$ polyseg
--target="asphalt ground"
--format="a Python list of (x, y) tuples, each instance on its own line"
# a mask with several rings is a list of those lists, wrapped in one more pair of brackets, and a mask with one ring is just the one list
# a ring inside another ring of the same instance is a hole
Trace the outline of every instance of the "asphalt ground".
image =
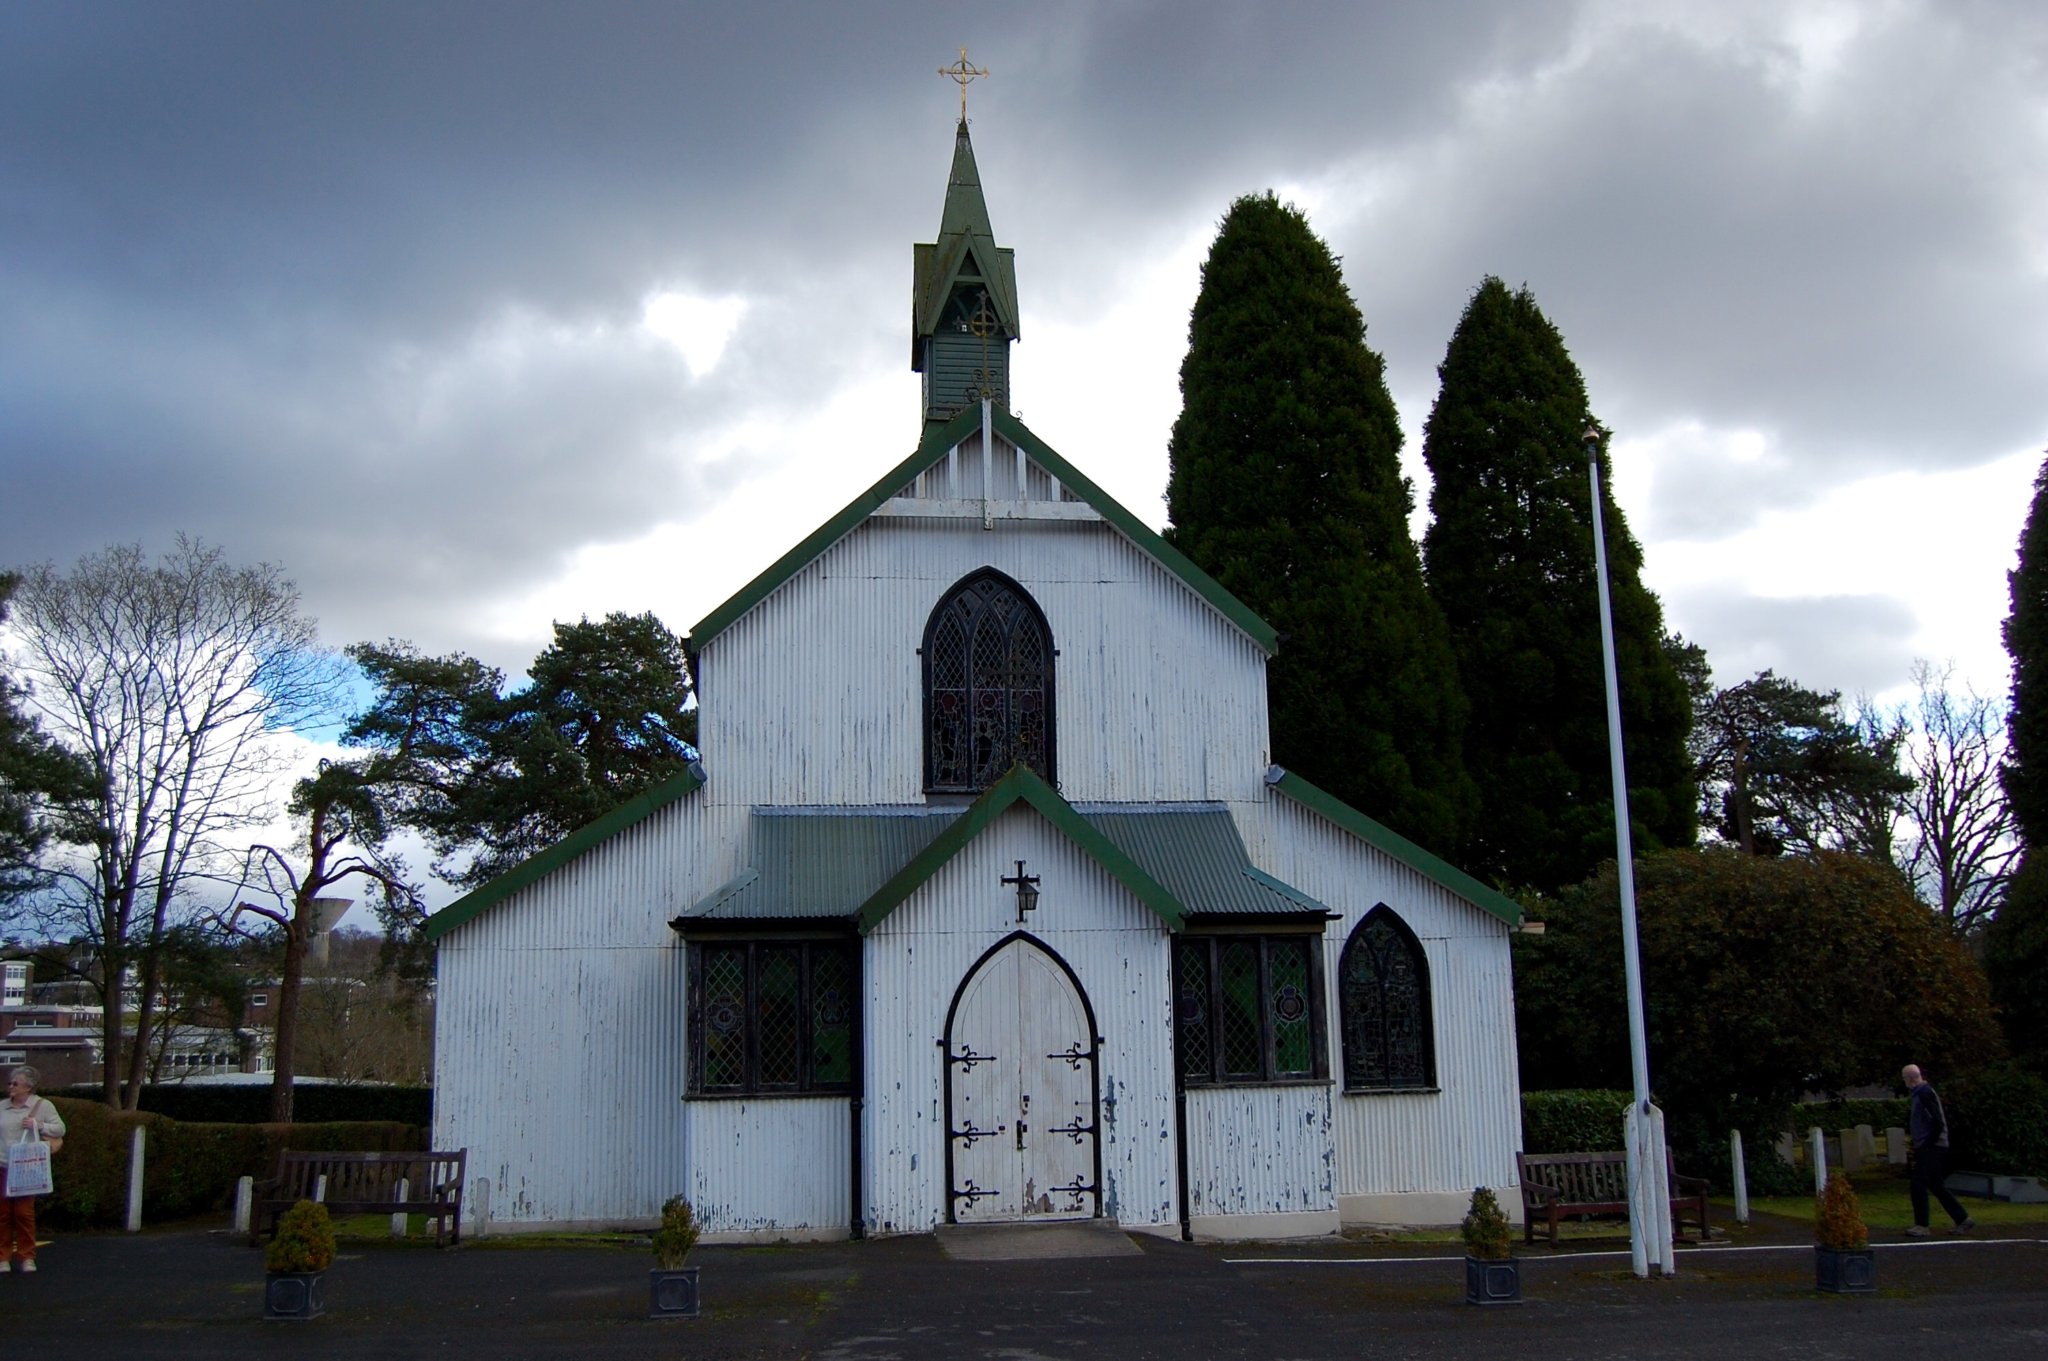
[(1041, 1358), (1745, 1358), (2048, 1358), (2048, 1222), (1963, 1238), (1877, 1244), (1877, 1295), (1849, 1297), (1816, 1294), (1805, 1225), (1761, 1220), (1720, 1245), (1681, 1249), (1675, 1278), (1639, 1280), (1630, 1273), (1625, 1237), (1580, 1238), (1559, 1251), (1522, 1248), (1525, 1304), (1490, 1308), (1466, 1306), (1456, 1246), (1397, 1242), (1189, 1244), (1134, 1234), (1135, 1254), (965, 1261), (932, 1234), (828, 1245), (698, 1249), (704, 1315), (692, 1321), (648, 1321), (645, 1248), (498, 1238), (443, 1251), (415, 1243), (349, 1242), (325, 1279), (325, 1315), (309, 1322), (262, 1322), (262, 1255), (225, 1231), (190, 1227), (139, 1234), (55, 1234), (37, 1274), (0, 1276), (0, 1348), (6, 1356), (134, 1361), (162, 1358), (808, 1357), (834, 1361), (947, 1358), (1036, 1361)]

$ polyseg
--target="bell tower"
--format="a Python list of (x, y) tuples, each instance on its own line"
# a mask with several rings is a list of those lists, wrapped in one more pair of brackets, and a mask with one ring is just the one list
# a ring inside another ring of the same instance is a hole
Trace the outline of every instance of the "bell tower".
[(1019, 335), (1013, 252), (995, 244), (964, 112), (966, 80), (987, 73), (967, 66), (964, 51), (957, 67), (940, 72), (962, 83), (962, 110), (937, 241), (914, 245), (912, 368), (922, 375), (923, 420), (927, 427), (944, 422), (985, 397), (1007, 410), (1009, 402), (1009, 346)]

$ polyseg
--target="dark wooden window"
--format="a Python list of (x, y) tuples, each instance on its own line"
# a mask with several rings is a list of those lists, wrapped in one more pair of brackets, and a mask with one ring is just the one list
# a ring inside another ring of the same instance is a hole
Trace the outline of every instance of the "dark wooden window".
[(1321, 1014), (1320, 940), (1315, 935), (1297, 934), (1260, 936), (1189, 936), (1175, 942), (1176, 1037), (1180, 1077), (1184, 1085), (1302, 1081), (1327, 1077), (1328, 1069)]
[(1044, 618), (1023, 588), (1001, 574), (988, 569), (967, 578), (935, 609), (927, 627), (924, 646), (926, 787), (932, 792), (980, 792), (1021, 761), (1051, 782), (1054, 778), (1054, 651)]
[(689, 1091), (700, 1094), (745, 1094), (852, 1091), (854, 1077), (856, 996), (854, 945), (848, 941), (765, 940), (692, 942), (689, 959)]
[(1339, 996), (1346, 1090), (1359, 1091), (1432, 1088), (1436, 1085), (1428, 970), (1422, 948), (1412, 932), (1391, 909), (1382, 904), (1369, 913), (1350, 936), (1340, 960)]

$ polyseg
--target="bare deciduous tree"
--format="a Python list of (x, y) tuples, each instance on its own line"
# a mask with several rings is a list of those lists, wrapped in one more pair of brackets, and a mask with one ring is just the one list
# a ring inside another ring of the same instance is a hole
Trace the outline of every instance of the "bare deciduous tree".
[(1906, 715), (1916, 732), (1907, 749), (1907, 762), (1917, 784), (1909, 803), (1907, 844), (1901, 848), (1901, 864), (1922, 895), (1961, 934), (1981, 924), (1994, 912), (2018, 860), (2020, 842), (1998, 773), (2005, 746), (2006, 718), (2002, 706), (1968, 688), (1958, 695), (1952, 688), (1954, 664), (1938, 667), (1922, 659), (1912, 669), (1918, 699)]
[[(275, 565), (233, 566), (216, 547), (181, 536), (173, 550), (152, 562), (137, 545), (117, 545), (83, 558), (66, 574), (47, 564), (25, 571), (16, 603), (17, 668), (30, 683), (30, 702), (48, 733), (90, 763), (93, 787), (57, 818), (57, 835), (74, 853), (57, 859), (56, 884), (23, 907), (45, 938), (76, 943), (73, 972), (90, 983), (103, 1001), (104, 1100), (133, 1108), (140, 1094), (159, 999), (166, 931), (187, 911), (190, 880), (232, 860), (231, 834), (270, 815), (276, 729), (332, 713), (344, 676), (333, 655), (320, 647), (295, 585)], [(135, 1010), (132, 1041), (123, 1011), (131, 986)]]

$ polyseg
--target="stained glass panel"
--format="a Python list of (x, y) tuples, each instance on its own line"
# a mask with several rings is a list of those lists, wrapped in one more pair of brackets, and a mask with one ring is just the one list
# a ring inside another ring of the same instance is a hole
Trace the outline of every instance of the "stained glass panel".
[(706, 1090), (737, 1089), (746, 1085), (746, 951), (742, 948), (708, 948), (703, 952), (702, 1013), (703, 1057), (702, 1087)]
[(1426, 968), (1418, 946), (1386, 911), (1371, 914), (1347, 944), (1340, 971), (1340, 1000), (1343, 1010), (1346, 1085), (1355, 1088), (1394, 1088), (1432, 1085), (1433, 1079)]
[(1177, 946), (1176, 1028), (1182, 1077), (1191, 1080), (1209, 1080), (1213, 1075), (1212, 1030), (1210, 1020), (1210, 988), (1209, 943), (1203, 940), (1183, 940)]
[(853, 1003), (850, 953), (843, 947), (815, 946), (811, 948), (811, 986), (810, 1001), (812, 1057), (811, 1086), (848, 1085), (852, 1080), (853, 1048)]
[(1307, 942), (1296, 939), (1269, 941), (1268, 950), (1269, 1011), (1272, 1019), (1275, 1077), (1304, 1076), (1314, 1072), (1314, 1046), (1310, 1018)]
[(760, 947), (757, 952), (756, 1011), (759, 1051), (758, 1085), (762, 1087), (795, 1086), (799, 1082), (801, 1054), (799, 996), (800, 966), (799, 950), (794, 947)]
[(932, 789), (972, 791), (987, 787), (1020, 760), (1051, 779), (1050, 727), (1052, 650), (1041, 620), (1026, 598), (999, 576), (987, 572), (965, 583), (934, 612), (927, 643), (927, 777)]
[(1220, 945), (1218, 964), (1224, 1075), (1227, 1079), (1264, 1076), (1259, 953), (1256, 942), (1235, 939)]

